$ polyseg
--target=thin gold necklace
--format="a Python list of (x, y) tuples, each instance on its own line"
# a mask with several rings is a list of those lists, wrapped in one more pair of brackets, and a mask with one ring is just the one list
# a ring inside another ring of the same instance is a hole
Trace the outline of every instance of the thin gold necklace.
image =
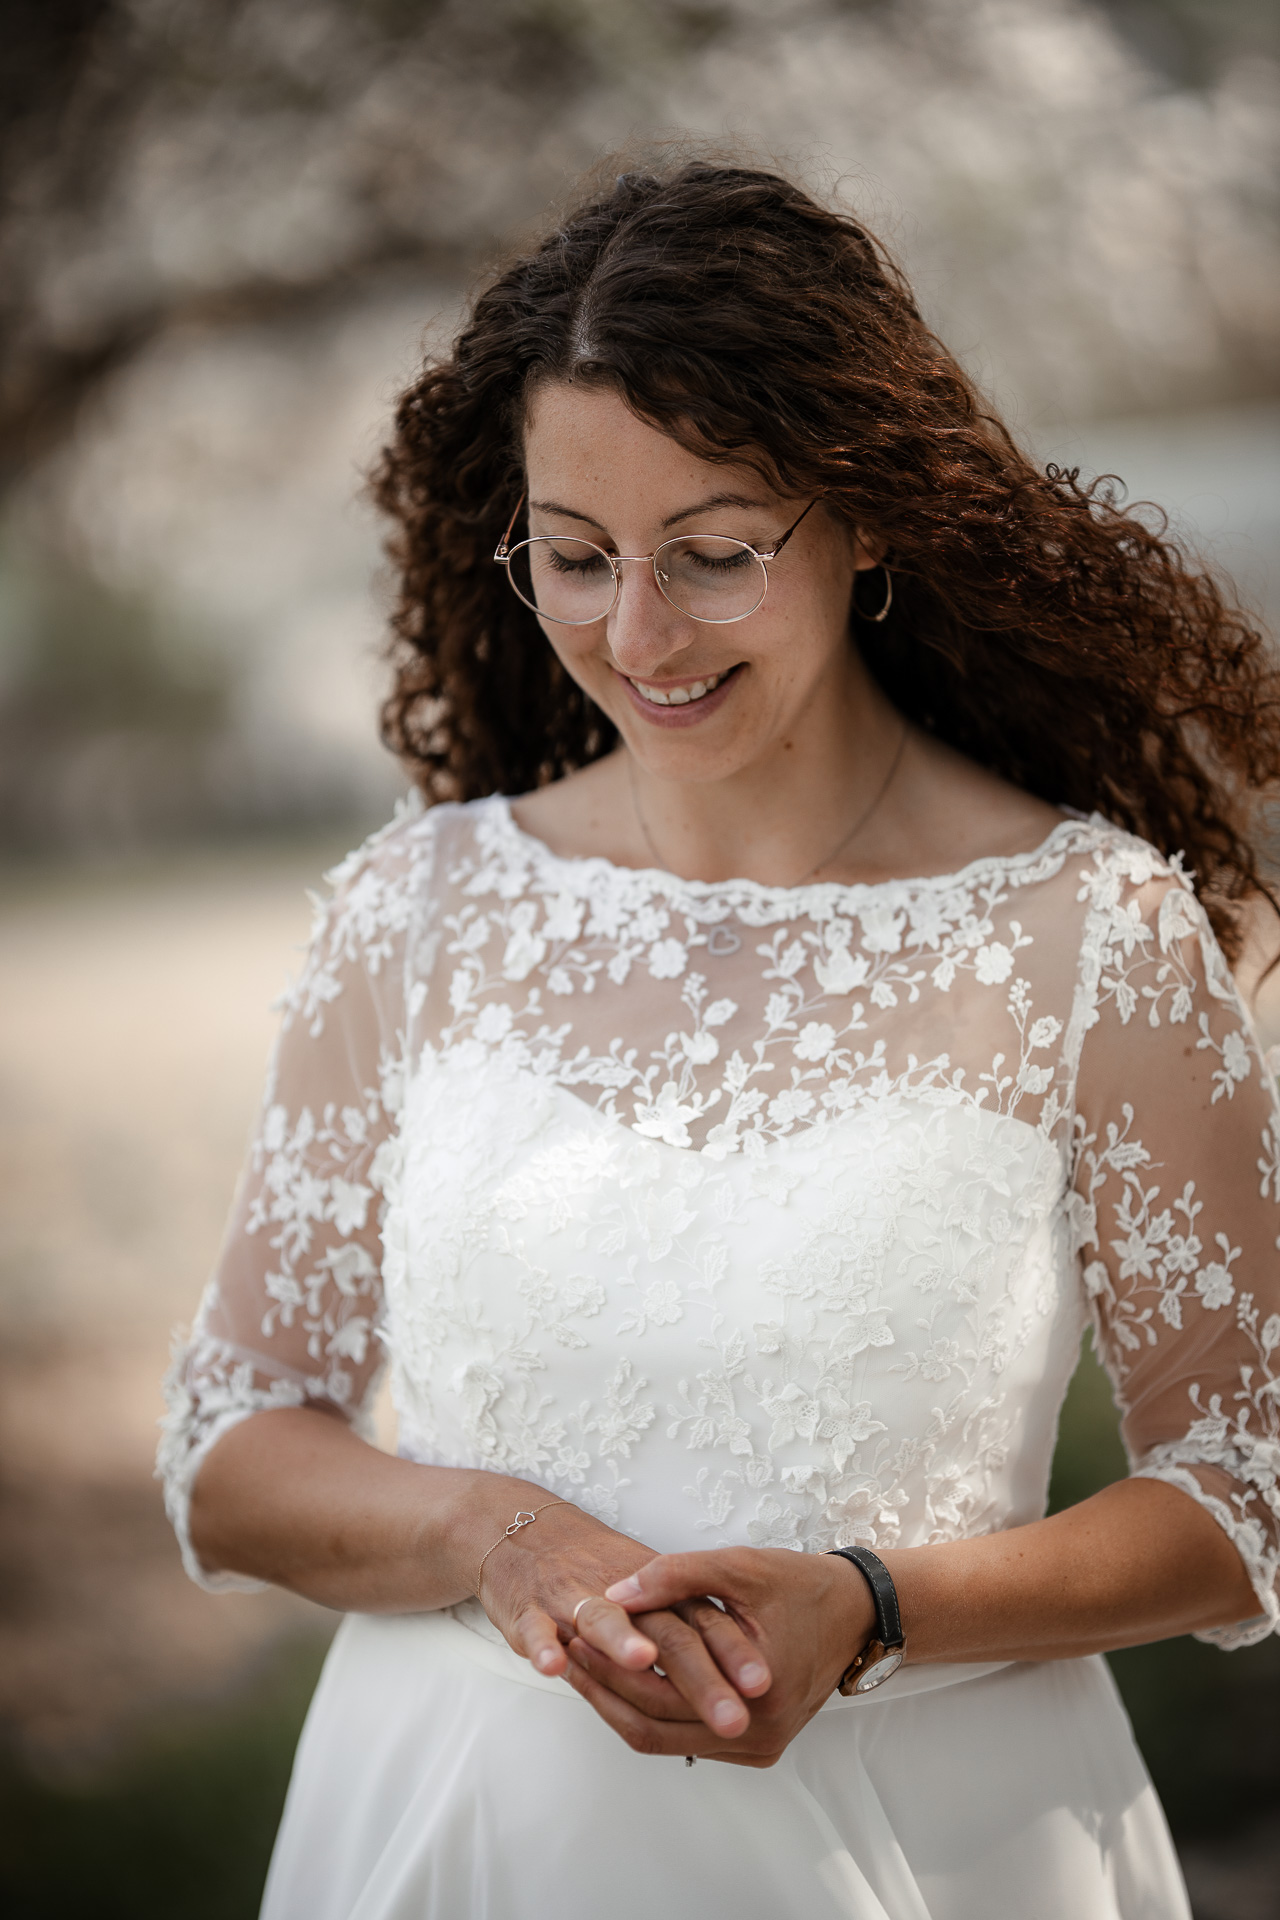
[[(865, 828), (887, 795), (899, 768), (905, 747), (908, 730), (905, 722), (894, 755), (884, 779), (870, 803), (834, 847), (798, 880), (790, 884), (796, 887), (804, 886), (818, 873), (837, 858), (854, 838)], [(641, 808), (636, 780), (634, 758), (627, 754), (633, 809), (644, 840), (658, 868), (663, 871), (669, 871), (654, 840)]]

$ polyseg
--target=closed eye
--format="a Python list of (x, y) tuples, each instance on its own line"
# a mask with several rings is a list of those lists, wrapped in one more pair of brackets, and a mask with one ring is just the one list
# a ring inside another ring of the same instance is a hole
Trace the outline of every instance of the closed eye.
[(685, 564), (691, 565), (698, 571), (723, 574), (742, 570), (754, 564), (754, 555), (743, 548), (721, 557), (710, 555), (696, 549), (686, 549), (683, 557)]
[(543, 550), (542, 563), (557, 573), (579, 577), (594, 575), (609, 571), (607, 560), (602, 555), (592, 554), (579, 558), (564, 555), (553, 546), (549, 546)]

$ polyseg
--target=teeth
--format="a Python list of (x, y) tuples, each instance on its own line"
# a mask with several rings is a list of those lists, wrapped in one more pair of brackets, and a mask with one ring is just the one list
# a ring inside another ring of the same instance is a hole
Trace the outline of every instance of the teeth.
[(699, 700), (719, 685), (723, 674), (714, 674), (703, 680), (694, 681), (689, 687), (675, 687), (667, 690), (635, 680), (631, 682), (643, 696), (654, 704), (680, 706)]

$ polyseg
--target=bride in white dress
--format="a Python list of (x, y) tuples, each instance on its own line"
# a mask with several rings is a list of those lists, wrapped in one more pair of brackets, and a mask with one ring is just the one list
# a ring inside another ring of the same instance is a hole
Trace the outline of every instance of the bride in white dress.
[[(1274, 1628), (1280, 1519), (1280, 1114), (1222, 950), (1239, 938), (1232, 905), (1258, 889), (1244, 790), (1280, 769), (1275, 679), (1259, 636), (1157, 536), (1067, 475), (1037, 473), (988, 418), (866, 234), (771, 175), (695, 166), (664, 178), (626, 176), (493, 280), (453, 348), (405, 397), (378, 486), (399, 527), (398, 683), (386, 726), (433, 802), (413, 805), (336, 871), (283, 1031), (223, 1255), (175, 1374), (162, 1462), (188, 1568), (215, 1589), (274, 1580), (345, 1612), (304, 1730), (263, 1906), (268, 1920), (702, 1920), (1175, 1920), (1189, 1911), (1167, 1830), (1100, 1651), (1191, 1631), (1230, 1649)], [(1052, 1520), (1043, 1518), (1060, 1402), (1090, 1320), (1120, 1404), (1132, 1475)], [(400, 1425), (395, 1459), (362, 1437), (384, 1360)]]

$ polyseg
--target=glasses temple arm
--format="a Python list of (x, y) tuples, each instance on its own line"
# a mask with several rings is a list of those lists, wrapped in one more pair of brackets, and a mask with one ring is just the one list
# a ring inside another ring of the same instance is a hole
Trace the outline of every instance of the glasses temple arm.
[(507, 543), (521, 509), (525, 501), (526, 493), (522, 491), (506, 528), (498, 544), (493, 557), (495, 561), (500, 562), (505, 561), (507, 557)]
[(823, 496), (817, 496), (806, 507), (797, 519), (769, 552), (761, 554), (762, 559), (774, 559), (780, 553), (809, 512), (817, 505), (819, 500)]

